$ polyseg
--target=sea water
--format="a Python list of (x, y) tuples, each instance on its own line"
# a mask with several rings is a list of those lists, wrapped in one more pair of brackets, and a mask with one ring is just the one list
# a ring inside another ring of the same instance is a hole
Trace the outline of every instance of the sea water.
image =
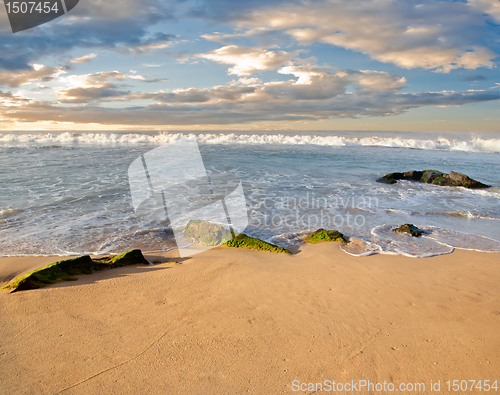
[[(150, 132), (0, 132), (0, 255), (60, 255), (118, 253), (131, 248), (140, 248), (144, 251), (164, 251), (176, 246), (167, 220), (146, 221), (133, 211), (127, 169), (135, 159), (158, 146), (187, 138), (197, 140), (207, 173), (229, 174), (242, 180), (249, 223), (244, 233), (285, 247), (300, 243), (305, 232), (321, 228), (338, 230), (357, 242), (343, 248), (348, 254), (361, 255), (376, 253), (402, 254), (417, 257), (448, 253), (458, 248), (500, 252), (500, 140), (495, 132), (327, 132), (200, 132), (196, 133)], [(388, 172), (433, 169), (445, 172), (456, 171), (489, 185), (490, 189), (472, 190), (459, 187), (445, 187), (402, 181), (392, 185), (377, 183), (376, 179)], [(417, 238), (391, 231), (404, 223), (413, 223), (427, 232), (423, 237)]]

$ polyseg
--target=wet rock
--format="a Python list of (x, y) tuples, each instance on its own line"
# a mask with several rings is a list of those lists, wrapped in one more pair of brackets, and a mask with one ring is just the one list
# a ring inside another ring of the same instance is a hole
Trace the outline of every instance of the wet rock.
[(460, 186), (471, 189), (489, 188), (490, 186), (470, 178), (466, 175), (452, 171), (448, 174), (435, 170), (431, 170), (417, 171), (413, 170), (408, 172), (400, 172), (390, 173), (376, 180), (378, 182), (389, 184), (393, 184), (397, 182), (397, 180), (407, 180), (443, 186)]
[(192, 237), (196, 241), (206, 246), (216, 246), (224, 243), (232, 239), (232, 234), (230, 230), (223, 227), (223, 226), (206, 221), (198, 220), (191, 220), (186, 226), (184, 232), (188, 236)]
[(37, 269), (21, 277), (16, 279), (3, 287), (5, 289), (9, 289), (13, 292), (25, 290), (41, 288), (49, 285), (65, 281), (72, 281), (77, 280), (76, 276), (84, 274), (91, 274), (96, 271), (129, 265), (142, 264), (149, 264), (142, 254), (141, 250), (135, 249), (113, 257), (106, 257), (94, 260), (88, 255), (68, 259), (52, 263), (48, 265)]
[(289, 250), (263, 241), (243, 234), (240, 234), (231, 240), (224, 244), (229, 247), (242, 248), (246, 248), (259, 251), (264, 251), (276, 253), (281, 253), (292, 254)]
[(304, 240), (306, 243), (315, 244), (322, 242), (340, 242), (347, 245), (347, 241), (345, 237), (341, 232), (334, 230), (319, 229), (311, 234), (307, 236)]
[(394, 228), (393, 230), (394, 232), (403, 233), (407, 233), (415, 237), (419, 237), (425, 233), (425, 232), (412, 224), (405, 224), (403, 225), (402, 225), (398, 228)]

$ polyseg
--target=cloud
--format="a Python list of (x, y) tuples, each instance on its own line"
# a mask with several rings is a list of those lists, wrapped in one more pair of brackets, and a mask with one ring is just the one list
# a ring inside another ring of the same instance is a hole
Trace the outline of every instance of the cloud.
[(296, 57), (303, 51), (299, 50), (290, 52), (282, 51), (269, 51), (264, 49), (238, 46), (234, 45), (228, 45), (204, 54), (197, 54), (198, 57), (211, 60), (218, 63), (235, 65), (228, 69), (228, 74), (242, 76), (247, 76), (257, 72), (269, 70), (274, 70), (285, 64), (290, 64), (292, 59)]
[[(229, 124), (265, 121), (287, 121), (370, 116), (389, 116), (403, 113), (411, 109), (426, 106), (452, 106), (498, 100), (498, 92), (481, 90), (458, 92), (451, 91), (437, 92), (403, 93), (402, 89), (406, 84), (405, 78), (389, 73), (372, 71), (338, 70), (331, 72), (313, 66), (285, 66), (278, 71), (292, 77), (288, 80), (253, 84), (249, 86), (217, 86), (203, 89), (193, 88), (181, 89), (170, 92), (140, 93), (127, 93), (120, 84), (111, 83), (106, 79), (113, 78), (117, 80), (122, 77), (111, 73), (77, 78), (73, 87), (59, 93), (66, 106), (32, 99), (6, 108), (3, 115), (6, 121), (35, 122), (47, 121), (54, 122), (94, 123), (122, 125), (176, 125)], [(123, 106), (105, 107), (93, 104), (118, 97)], [(125, 101), (150, 100), (154, 102), (145, 106), (124, 107)], [(14, 102), (25, 99), (10, 96), (4, 100)], [(81, 103), (68, 107), (67, 103)]]
[(110, 83), (105, 83), (100, 86), (96, 87), (74, 88), (63, 90), (58, 92), (61, 103), (86, 103), (97, 100), (101, 101), (105, 100), (118, 99), (121, 97), (130, 93), (130, 91), (117, 90), (117, 85)]
[(3, 108), (10, 107), (17, 107), (30, 102), (30, 99), (28, 99), (15, 95), (11, 92), (4, 92), (0, 91), (0, 104)]
[(137, 2), (130, 0), (89, 0), (80, 3), (68, 15), (38, 27), (16, 34), (6, 30), (0, 32), (0, 68), (11, 70), (29, 69), (31, 64), (36, 62), (44, 56), (62, 54), (74, 48), (108, 49), (129, 53), (134, 55), (155, 52), (166, 47), (177, 35), (163, 32), (151, 33), (147, 30), (160, 21), (173, 20), (177, 5), (176, 1), (164, 2), (156, 0), (142, 0), (139, 6)]
[(92, 74), (79, 75), (75, 75), (68, 78), (74, 78), (81, 81), (85, 81), (90, 84), (93, 81), (99, 82), (100, 81), (104, 81), (113, 78), (117, 80), (121, 80), (130, 79), (148, 83), (155, 82), (166, 81), (163, 79), (149, 79), (144, 76), (135, 74), (137, 72), (133, 72), (133, 74), (125, 74), (118, 71), (110, 71), (106, 72), (99, 72)]
[(483, 16), (477, 8), (487, 9), (496, 15), (498, 4), (489, 7), (490, 0), (471, 0), (474, 6), (459, 2), (437, 2), (433, 1), (411, 2), (388, 0), (360, 0), (355, 2), (348, 0), (326, 0), (322, 1), (305, 1), (298, 4), (291, 4), (286, 7), (272, 5), (252, 10), (243, 15), (235, 15), (233, 21), (241, 35), (244, 36), (263, 29), (282, 32), (292, 37), (301, 45), (309, 45), (315, 43), (325, 43), (366, 54), (384, 63), (392, 63), (403, 68), (422, 68), (445, 73), (457, 68), (474, 69), (481, 67), (496, 67), (492, 60), (498, 56), (491, 50), (483, 45), (477, 43), (486, 27)]
[(236, 82), (235, 80), (234, 84), (240, 84), (249, 85), (262, 83), (262, 80), (258, 78), (253, 78), (241, 77), (243, 78), (239, 78)]
[(297, 78), (286, 81), (259, 83), (257, 79), (248, 79), (252, 82), (247, 86), (218, 86), (210, 88), (200, 89), (196, 88), (178, 89), (170, 93), (163, 92), (129, 95), (127, 100), (152, 99), (160, 104), (177, 103), (215, 103), (225, 101), (232, 101), (241, 104), (260, 102), (271, 103), (281, 101), (289, 102), (293, 106), (295, 101), (318, 101), (332, 98), (346, 92), (346, 87), (352, 84), (356, 92), (365, 94), (374, 91), (397, 91), (406, 86), (406, 81), (403, 77), (385, 72), (344, 70), (339, 70), (334, 74), (313, 66), (286, 66), (277, 71), (285, 75), (292, 75)]
[(298, 78), (296, 85), (304, 85), (313, 86), (326, 90), (330, 89), (335, 90), (331, 83), (335, 81), (336, 86), (339, 81), (341, 86), (345, 86), (349, 84), (356, 84), (358, 89), (366, 91), (375, 90), (381, 91), (386, 90), (399, 90), (406, 86), (406, 78), (386, 72), (373, 71), (369, 70), (362, 71), (346, 70), (340, 70), (333, 74), (319, 68), (310, 66), (287, 66), (277, 71), (282, 74), (291, 74)]
[(74, 58), (69, 61), (70, 64), (85, 63), (86, 63), (90, 62), (93, 58), (97, 57), (97, 54), (93, 53), (89, 54)]
[(139, 44), (134, 46), (127, 46), (121, 45), (117, 48), (122, 52), (128, 52), (133, 55), (138, 56), (136, 55), (152, 54), (170, 47), (172, 44), (172, 40), (177, 37), (176, 35), (161, 33), (157, 33), (151, 36), (145, 36)]
[(48, 82), (64, 72), (61, 68), (55, 68), (50, 66), (35, 64), (28, 69), (15, 71), (5, 70), (0, 69), (0, 86), (5, 85), (12, 87), (17, 87), (23, 84), (38, 81)]
[(4, 115), (5, 121), (34, 122), (48, 121), (52, 122), (93, 123), (123, 125), (174, 125), (229, 124), (265, 121), (292, 121), (308, 119), (313, 120), (332, 118), (397, 115), (410, 109), (430, 105), (459, 105), (498, 99), (498, 95), (484, 92), (439, 92), (437, 93), (411, 93), (396, 95), (386, 95), (378, 93), (361, 97), (351, 94), (335, 96), (329, 100), (323, 100), (319, 103), (293, 102), (286, 100), (268, 101), (264, 102), (254, 101), (246, 103), (230, 102), (203, 103), (197, 106), (182, 104), (153, 104), (145, 107), (109, 108), (94, 106), (59, 107), (51, 103), (34, 101), (22, 106), (5, 108)]
[(134, 75), (124, 74), (117, 71), (111, 71), (109, 72), (100, 72), (92, 74), (78, 75), (73, 75), (60, 78), (59, 82), (64, 84), (65, 88), (56, 90), (56, 94), (61, 103), (87, 103), (97, 101), (108, 101), (112, 100), (121, 101), (126, 101), (132, 91), (123, 89), (130, 86), (123, 83), (118, 84), (107, 81), (110, 79), (114, 79), (118, 81), (123, 81), (127, 79), (132, 80), (136, 80), (142, 82), (156, 82), (161, 80), (155, 79), (148, 79), (140, 75)]
[(243, 1), (225, 0), (212, 0), (208, 1), (198, 1), (195, 7), (191, 7), (187, 15), (193, 17), (200, 18), (217, 22), (227, 22), (242, 17), (256, 8), (267, 7), (271, 5), (280, 6), (286, 6), (295, 3), (299, 3), (301, 0), (247, 0)]
[(488, 79), (485, 76), (481, 74), (470, 74), (462, 77), (462, 80), (467, 81), (479, 81)]
[(251, 87), (218, 86), (208, 89), (199, 89), (195, 88), (181, 89), (174, 90), (172, 93), (163, 92), (140, 94), (133, 94), (128, 97), (129, 100), (145, 99), (152, 99), (160, 103), (196, 103), (215, 102), (219, 100), (224, 100), (235, 101), (240, 100), (244, 96), (255, 92), (255, 88)]
[(473, 8), (475, 8), (485, 14), (489, 15), (494, 20), (498, 23), (500, 23), (500, 2), (488, 0), (467, 0), (468, 4)]

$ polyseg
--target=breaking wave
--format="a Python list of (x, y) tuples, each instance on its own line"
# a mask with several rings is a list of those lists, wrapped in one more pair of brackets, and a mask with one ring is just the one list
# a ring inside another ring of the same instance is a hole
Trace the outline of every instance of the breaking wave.
[(156, 135), (133, 133), (74, 133), (67, 132), (58, 134), (0, 134), (0, 142), (9, 147), (29, 146), (31, 144), (51, 144), (50, 147), (57, 147), (53, 144), (91, 144), (104, 145), (127, 144), (149, 144), (158, 145), (170, 143), (182, 139), (197, 139), (200, 143), (209, 144), (240, 144), (257, 145), (261, 144), (288, 145), (308, 145), (341, 147), (342, 146), (360, 146), (430, 150), (437, 150), (471, 152), (487, 152), (500, 153), (500, 139), (483, 139), (478, 137), (465, 141), (449, 139), (442, 137), (434, 139), (413, 139), (393, 137), (354, 137), (332, 136), (268, 134), (261, 135), (257, 134), (239, 134), (235, 133), (221, 134), (207, 133), (203, 134), (183, 133), (161, 133)]

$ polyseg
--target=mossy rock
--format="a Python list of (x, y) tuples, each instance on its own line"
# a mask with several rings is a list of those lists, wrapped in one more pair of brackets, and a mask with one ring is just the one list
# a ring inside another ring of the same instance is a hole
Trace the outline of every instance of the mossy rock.
[(411, 235), (411, 236), (418, 237), (422, 236), (425, 232), (412, 224), (405, 224), (403, 225), (402, 225), (398, 228), (393, 229), (394, 232), (403, 233), (407, 233)]
[(274, 253), (283, 253), (292, 254), (289, 250), (263, 241), (243, 234), (239, 234), (234, 238), (226, 242), (225, 245), (229, 247), (242, 248), (246, 248), (254, 250), (271, 252)]
[(223, 227), (223, 226), (206, 221), (198, 220), (191, 220), (185, 227), (184, 233), (205, 246), (216, 246), (224, 243), (232, 239), (232, 234), (230, 230)]
[(96, 262), (103, 263), (109, 266), (116, 267), (120, 267), (129, 265), (140, 264), (150, 264), (144, 257), (140, 249), (133, 249), (135, 250), (130, 250), (116, 256), (107, 258), (102, 258), (94, 261)]
[(471, 189), (489, 188), (489, 186), (478, 181), (471, 179), (467, 175), (451, 171), (449, 174), (434, 170), (429, 170), (417, 171), (413, 170), (408, 172), (400, 173), (390, 173), (375, 180), (378, 182), (389, 184), (393, 184), (397, 182), (397, 180), (405, 180), (414, 181), (436, 185), (445, 186), (460, 186)]
[(397, 180), (403, 179), (403, 173), (390, 173), (386, 175), (377, 179), (376, 181), (382, 183), (390, 184), (394, 184), (397, 183)]
[(65, 281), (73, 281), (78, 279), (74, 276), (85, 274), (91, 274), (96, 271), (129, 265), (140, 264), (150, 264), (143, 256), (141, 251), (136, 249), (128, 251), (115, 257), (92, 260), (90, 256), (87, 255), (60, 261), (52, 263), (48, 265), (37, 269), (21, 277), (2, 287), (4, 289), (9, 289), (13, 292), (24, 290), (41, 288), (53, 284)]
[(332, 230), (318, 229), (318, 230), (308, 236), (303, 240), (307, 243), (311, 244), (315, 244), (323, 242), (340, 242), (347, 245), (347, 241), (342, 233), (336, 230)]

